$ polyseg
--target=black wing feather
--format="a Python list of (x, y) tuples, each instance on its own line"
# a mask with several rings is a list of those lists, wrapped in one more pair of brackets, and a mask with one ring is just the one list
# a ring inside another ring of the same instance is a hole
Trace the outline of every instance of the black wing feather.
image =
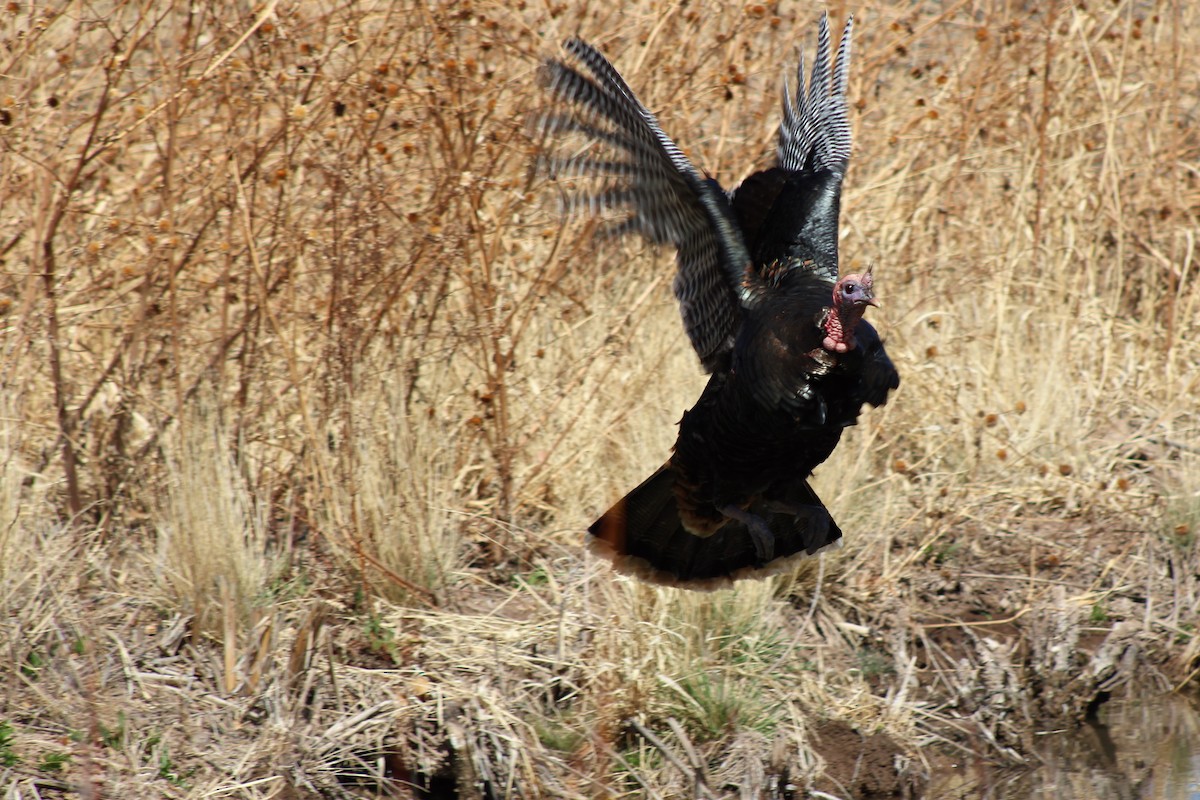
[(846, 20), (835, 65), (830, 62), (830, 35), (827, 17), (822, 17), (819, 28), (818, 47), (810, 78), (805, 81), (803, 56), (797, 71), (797, 91), (793, 96), (785, 81), (783, 95), (783, 117), (778, 136), (777, 167), (752, 175), (737, 188), (732, 199), (734, 211), (744, 229), (747, 245), (755, 264), (762, 269), (803, 268), (832, 285), (838, 278), (838, 222), (841, 186), (851, 154), (851, 136), (846, 95), (850, 62), (853, 18)]
[(676, 246), (678, 272), (673, 285), (687, 334), (702, 363), (710, 371), (726, 363), (741, 318), (736, 290), (751, 261), (727, 198), (719, 185), (699, 172), (660, 127), (654, 115), (643, 106), (613, 66), (598, 50), (573, 37), (562, 46), (584, 71), (559, 60), (546, 60), (540, 72), (541, 83), (568, 111), (546, 115), (541, 122), (544, 134), (578, 133), (606, 152), (600, 156), (588, 148), (569, 155), (543, 158), (543, 165), (551, 174), (590, 175), (608, 179), (596, 193), (575, 198), (573, 209), (581, 206), (594, 213), (625, 207), (633, 213), (619, 227), (620, 232), (637, 231), (651, 241)]

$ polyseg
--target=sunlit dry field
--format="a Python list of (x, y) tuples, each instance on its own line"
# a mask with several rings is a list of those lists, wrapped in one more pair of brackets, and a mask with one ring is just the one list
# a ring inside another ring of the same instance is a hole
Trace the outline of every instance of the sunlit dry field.
[(782, 79), (813, 40), (819, 9), (803, 3), (436, 3), (63, 3), (12, 2), (0, 10), (0, 784), (4, 797), (805, 797), (917, 796), (952, 772), (966, 793), (978, 778), (960, 763), (1027, 764), (1036, 732), (1073, 726), (1111, 694), (1195, 690), (1200, 663), (1200, 265), (1200, 12), (1190, 3), (1093, 0), (1034, 8), (1006, 2), (830, 4), (833, 27), (856, 15), (850, 94), (855, 145), (842, 208), (842, 267), (874, 267), (882, 310), (871, 312), (904, 381), (886, 408), (867, 411), (814, 481), (847, 534), (844, 548), (793, 574), (708, 594), (656, 589), (618, 578), (581, 549), (585, 526), (667, 457), (679, 417), (705, 385), (670, 291), (673, 255), (640, 242), (595, 238), (595, 221), (558, 214), (564, 186), (536, 174), (537, 63), (575, 33), (600, 46), (693, 160), (728, 187), (772, 157)]

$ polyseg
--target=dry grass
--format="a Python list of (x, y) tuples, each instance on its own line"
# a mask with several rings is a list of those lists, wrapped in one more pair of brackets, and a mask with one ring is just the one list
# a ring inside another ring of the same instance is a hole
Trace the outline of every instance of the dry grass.
[(168, 479), (166, 508), (157, 527), (157, 538), (162, 554), (163, 579), (173, 590), (173, 601), (192, 612), (200, 626), (210, 629), (220, 619), (219, 608), (227, 605), (243, 618), (255, 598), (262, 592), (271, 571), (264, 561), (265, 527), (260, 515), (264, 505), (253, 501), (231, 460), (223, 427), (210, 409), (201, 404), (181, 422), (178, 440), (162, 442)]
[[(368, 796), (415, 784), (437, 797), (790, 796), (807, 788), (835, 796), (877, 796), (922, 782), (963, 751), (1019, 764), (1036, 750), (1032, 732), (1076, 721), (1100, 691), (1117, 691), (1135, 672), (1167, 687), (1193, 685), (1200, 665), (1200, 412), (1200, 292), (1195, 249), (1200, 196), (1198, 12), (1185, 3), (1087, 2), (1034, 12), (1006, 3), (832, 6), (833, 18), (855, 12), (854, 153), (844, 201), (842, 251), (850, 263), (874, 263), (885, 308), (876, 318), (904, 380), (891, 405), (868, 414), (816, 478), (847, 534), (846, 549), (790, 576), (703, 596), (619, 582), (578, 547), (585, 524), (666, 457), (678, 418), (704, 384), (670, 296), (670, 257), (635, 242), (595, 242), (589, 221), (558, 219), (555, 187), (530, 174), (536, 64), (570, 33), (596, 41), (697, 162), (730, 186), (768, 157), (781, 77), (815, 26), (809, 11), (781, 4), (507, 4), (485, 0), (468, 4), (149, 4), (126, 6), (11, 4), (0, 13), (0, 476), (0, 782), (5, 796), (307, 797)], [(836, 757), (853, 730), (888, 779), (872, 785)]]

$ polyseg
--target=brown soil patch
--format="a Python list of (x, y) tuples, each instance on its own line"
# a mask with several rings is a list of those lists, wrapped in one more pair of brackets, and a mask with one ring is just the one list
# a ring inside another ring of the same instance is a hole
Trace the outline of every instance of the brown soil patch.
[(904, 751), (892, 738), (883, 733), (862, 734), (842, 721), (828, 720), (818, 724), (814, 739), (815, 749), (825, 761), (824, 776), (814, 784), (814, 789), (831, 794), (868, 800), (875, 798), (911, 797), (915, 780), (896, 766), (904, 763)]

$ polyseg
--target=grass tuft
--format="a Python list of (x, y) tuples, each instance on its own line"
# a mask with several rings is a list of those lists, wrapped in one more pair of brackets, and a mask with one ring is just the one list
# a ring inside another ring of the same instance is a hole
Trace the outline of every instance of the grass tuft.
[[(768, 160), (777, 128), (779, 82), (815, 29), (812, 10), (783, 4), (438, 4), (412, 3), (230, 7), (212, 0), (97, 8), (68, 0), (57, 6), (17, 2), (0, 11), (0, 210), (0, 681), (6, 688), (0, 745), (6, 784), (23, 797), (75, 790), (96, 796), (344, 797), (393, 791), (501, 796), (916, 795), (946, 763), (1032, 763), (1045, 736), (1102, 710), (1099, 699), (1195, 685), (1200, 669), (1198, 550), (1200, 311), (1195, 232), (1200, 226), (1200, 50), (1188, 39), (1200, 12), (1187, 3), (921, 6), (867, 0), (857, 7), (850, 92), (855, 145), (841, 210), (844, 268), (874, 266), (883, 308), (874, 317), (904, 380), (888, 407), (866, 413), (814, 480), (846, 533), (845, 548), (770, 581), (699, 596), (619, 580), (580, 552), (585, 525), (667, 458), (679, 417), (704, 387), (670, 290), (671, 256), (639, 242), (597, 238), (594, 220), (559, 218), (561, 192), (530, 169), (542, 147), (527, 124), (545, 106), (533, 73), (568, 34), (597, 43), (695, 162), (729, 186)], [(1095, 795), (1090, 776), (1057, 770), (1050, 779)], [(1149, 751), (1143, 759), (1165, 784), (1172, 771)], [(1192, 710), (1163, 715), (1194, 731)]]

